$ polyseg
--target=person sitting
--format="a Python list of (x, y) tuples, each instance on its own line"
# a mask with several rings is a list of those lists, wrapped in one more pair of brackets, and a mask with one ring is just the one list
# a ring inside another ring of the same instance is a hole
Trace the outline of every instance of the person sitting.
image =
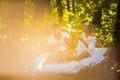
[[(91, 27), (87, 25), (90, 24), (85, 22), (84, 22), (82, 26), (83, 30), (83, 31), (80, 37), (77, 39), (78, 43), (76, 47), (76, 57), (78, 57), (78, 60), (69, 60), (69, 62), (65, 62), (67, 61), (63, 59), (65, 58), (66, 59), (70, 56), (64, 56), (65, 53), (66, 53), (66, 50), (71, 50), (67, 48), (68, 44), (70, 47), (69, 38), (69, 34), (65, 32), (63, 36), (63, 34), (59, 28), (60, 27), (56, 27), (55, 29), (55, 33), (49, 36), (48, 39), (48, 44), (50, 45), (51, 49), (50, 53), (42, 55), (41, 55), (37, 58), (34, 60), (35, 65), (33, 65), (33, 72), (34, 74), (41, 72), (47, 72), (64, 73), (76, 73), (80, 71), (80, 70), (86, 66), (88, 66), (92, 64), (95, 65), (99, 63), (103, 60), (104, 60), (103, 54), (102, 54), (98, 52), (94, 52), (96, 40), (96, 36), (95, 38), (94, 33), (88, 31), (89, 28), (89, 31)], [(58, 33), (60, 34), (58, 38)], [(103, 53), (106, 51), (101, 52)], [(62, 45), (63, 47), (63, 48), (61, 47)], [(55, 36), (56, 33), (56, 38)], [(64, 43), (64, 47), (63, 45)]]
[(99, 63), (104, 60), (104, 57), (102, 53), (105, 51), (102, 49), (100, 49), (104, 51), (102, 52), (100, 52), (96, 51), (96, 49), (95, 45), (97, 40), (96, 41), (96, 37), (92, 28), (93, 28), (93, 25), (92, 27), (88, 21), (87, 21), (83, 22), (83, 23), (82, 27), (83, 31), (81, 35), (78, 39), (77, 41), (78, 43), (76, 49), (76, 57), (79, 63), (81, 69), (82, 68), (86, 66), (95, 65)]
[[(76, 54), (78, 60), (81, 59), (83, 59), (91, 56), (90, 52), (90, 48), (95, 48), (96, 38), (94, 35), (94, 31), (93, 33), (92, 28), (90, 25), (88, 21), (84, 21), (82, 24), (82, 28), (83, 32), (82, 33), (79, 37), (77, 41)], [(92, 40), (92, 42), (89, 41)]]
[(54, 25), (53, 29), (54, 27), (54, 31), (53, 34), (49, 35), (48, 39), (48, 43), (51, 48), (51, 50), (62, 51), (68, 50), (67, 49), (69, 46), (66, 45), (69, 43), (69, 39), (70, 37), (68, 33), (66, 32), (62, 32), (60, 26), (58, 25)]
[(49, 54), (46, 58), (45, 63), (44, 61), (45, 64), (52, 63), (61, 63), (68, 62), (68, 61), (73, 59), (74, 58), (72, 49), (71, 48), (72, 45), (71, 44), (70, 36), (67, 32), (63, 32), (58, 24), (56, 24), (52, 27), (54, 28), (53, 34), (49, 35), (48, 38), (49, 53)]

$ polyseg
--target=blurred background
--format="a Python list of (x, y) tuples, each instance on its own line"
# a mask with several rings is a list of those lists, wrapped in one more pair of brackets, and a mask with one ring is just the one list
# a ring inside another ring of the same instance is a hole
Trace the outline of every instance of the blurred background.
[[(92, 24), (92, 28), (95, 33), (97, 40), (96, 47), (102, 47), (100, 48), (108, 47), (109, 49), (106, 55), (109, 55), (105, 62), (98, 66), (94, 68), (89, 68), (86, 70), (71, 77), (71, 75), (63, 74), (55, 78), (56, 79), (61, 79), (61, 76), (63, 80), (76, 80), (81, 79), (88, 80), (116, 80), (115, 78), (119, 77), (120, 68), (118, 62), (120, 53), (119, 52), (120, 48), (119, 43), (120, 45), (120, 20), (120, 9), (119, 11), (120, 4), (118, 0), (0, 0), (0, 76), (1, 80), (16, 80), (21, 79), (19, 80), (24, 80), (24, 77), (22, 77), (27, 75), (27, 79), (32, 79), (29, 72), (25, 69), (25, 65), (31, 60), (40, 55), (46, 52), (47, 44), (47, 36), (53, 32), (53, 27), (52, 25), (56, 23), (60, 25), (62, 29), (68, 32), (72, 37), (75, 36), (79, 36), (79, 35), (82, 31), (81, 26), (81, 22), (87, 20)], [(75, 43), (73, 38), (73, 48), (75, 48), (76, 43)], [(95, 77), (96, 74), (98, 70), (100, 70), (99, 75)], [(32, 78), (36, 80), (36, 77)], [(20, 75), (21, 75), (21, 77), (17, 77)], [(87, 70), (87, 74), (85, 73)], [(118, 77), (114, 77), (114, 75), (116, 76)], [(92, 77), (90, 75), (91, 73)], [(87, 76), (89, 77), (84, 77)]]

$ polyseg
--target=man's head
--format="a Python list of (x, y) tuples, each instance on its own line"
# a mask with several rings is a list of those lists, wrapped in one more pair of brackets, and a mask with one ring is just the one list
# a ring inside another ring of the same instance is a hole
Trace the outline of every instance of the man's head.
[(56, 24), (52, 27), (54, 27), (55, 34), (59, 34), (61, 31), (61, 29), (59, 25), (57, 24)]

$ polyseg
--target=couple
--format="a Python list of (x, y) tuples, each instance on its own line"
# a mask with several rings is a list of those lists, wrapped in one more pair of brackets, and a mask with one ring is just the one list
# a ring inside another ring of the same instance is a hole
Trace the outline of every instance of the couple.
[(54, 34), (49, 36), (48, 38), (49, 50), (50, 51), (45, 54), (41, 55), (33, 61), (34, 65), (33, 66), (33, 70), (37, 72), (47, 72), (70, 73), (76, 73), (81, 69), (86, 66), (89, 66), (90, 64), (94, 64), (93, 65), (101, 62), (104, 58), (102, 54), (99, 54), (95, 53), (95, 49), (96, 37), (92, 35), (94, 35), (95, 34), (91, 31), (91, 27), (89, 23), (90, 22), (83, 22), (82, 27), (83, 31), (81, 35), (77, 39), (77, 44), (75, 52), (72, 48), (72, 46), (69, 34), (66, 32), (61, 32), (61, 30), (59, 26), (57, 25), (54, 26), (55, 32)]

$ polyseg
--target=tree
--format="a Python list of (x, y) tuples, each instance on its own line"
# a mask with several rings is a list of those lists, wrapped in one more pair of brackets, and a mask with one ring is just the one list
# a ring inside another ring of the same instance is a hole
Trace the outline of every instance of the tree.
[(57, 7), (58, 17), (58, 21), (61, 22), (62, 22), (63, 14), (63, 9), (62, 2), (61, 1), (63, 0), (56, 0)]
[(7, 5), (7, 1), (3, 0), (1, 0), (0, 3), (0, 37), (3, 39), (8, 39), (10, 36), (9, 37), (10, 33), (10, 32), (8, 24), (8, 18)]
[(101, 28), (101, 24), (102, 12), (101, 6), (97, 6), (94, 8), (93, 17), (92, 24), (96, 25), (100, 28)]
[(67, 6), (67, 11), (70, 11), (70, 0), (66, 0)]
[(15, 0), (17, 1), (13, 0), (9, 0), (11, 1), (8, 1), (8, 8), (9, 22), (10, 30), (11, 34), (11, 38), (14, 40), (20, 40), (22, 27), (23, 27), (24, 19), (24, 0)]
[(39, 47), (42, 42), (43, 44), (43, 38), (45, 37), (45, 33), (46, 25), (44, 22), (45, 21), (44, 18), (44, 13), (47, 12), (46, 9), (49, 10), (48, 13), (50, 11), (48, 7), (49, 5), (50, 7), (50, 1), (52, 0), (34, 0), (32, 1), (34, 5), (34, 11), (33, 9), (34, 12), (32, 16), (33, 16), (33, 18), (31, 22), (30, 29), (30, 39), (32, 42), (31, 41), (33, 48), (34, 46), (35, 52), (36, 50), (39, 54), (40, 53), (39, 50), (40, 52), (40, 47)]
[(39, 24), (37, 23), (43, 21), (43, 18), (46, 7), (50, 4), (50, 0), (33, 0), (35, 5), (34, 14), (33, 22), (34, 21), (36, 20), (37, 24)]
[(120, 55), (120, 3), (118, 0), (117, 11), (116, 15), (117, 14), (116, 16), (114, 29), (113, 36), (113, 44), (111, 48), (111, 52), (109, 56), (109, 63), (111, 63), (110, 67), (114, 68), (113, 69), (112, 72), (113, 72), (117, 79), (118, 80), (119, 80), (120, 76), (119, 71), (120, 73), (119, 69), (120, 71), (120, 57), (119, 59)]
[[(71, 12), (70, 7), (70, 0), (66, 0), (67, 6), (67, 11), (70, 13)], [(69, 19), (69, 23), (71, 20), (71, 16), (68, 15)]]
[(119, 59), (120, 55), (120, 52), (119, 54), (120, 50), (120, 2), (118, 2), (117, 9), (117, 14), (115, 23), (114, 32), (113, 36), (114, 34), (113, 39), (114, 46), (113, 46), (115, 50), (113, 51), (116, 51), (112, 53), (116, 55), (116, 62), (118, 62), (120, 68), (120, 62), (119, 64), (120, 58)]
[(72, 0), (72, 12), (75, 13), (75, 0)]
[(44, 28), (44, 15), (46, 8), (48, 8), (49, 5), (50, 7), (50, 1), (52, 0), (33, 0), (33, 2), (35, 6), (33, 7), (35, 7), (34, 10), (33, 19), (31, 23), (31, 32), (30, 30), (32, 39), (37, 40), (41, 39), (40, 38), (39, 36), (40, 36), (41, 33), (42, 35), (42, 28)]

